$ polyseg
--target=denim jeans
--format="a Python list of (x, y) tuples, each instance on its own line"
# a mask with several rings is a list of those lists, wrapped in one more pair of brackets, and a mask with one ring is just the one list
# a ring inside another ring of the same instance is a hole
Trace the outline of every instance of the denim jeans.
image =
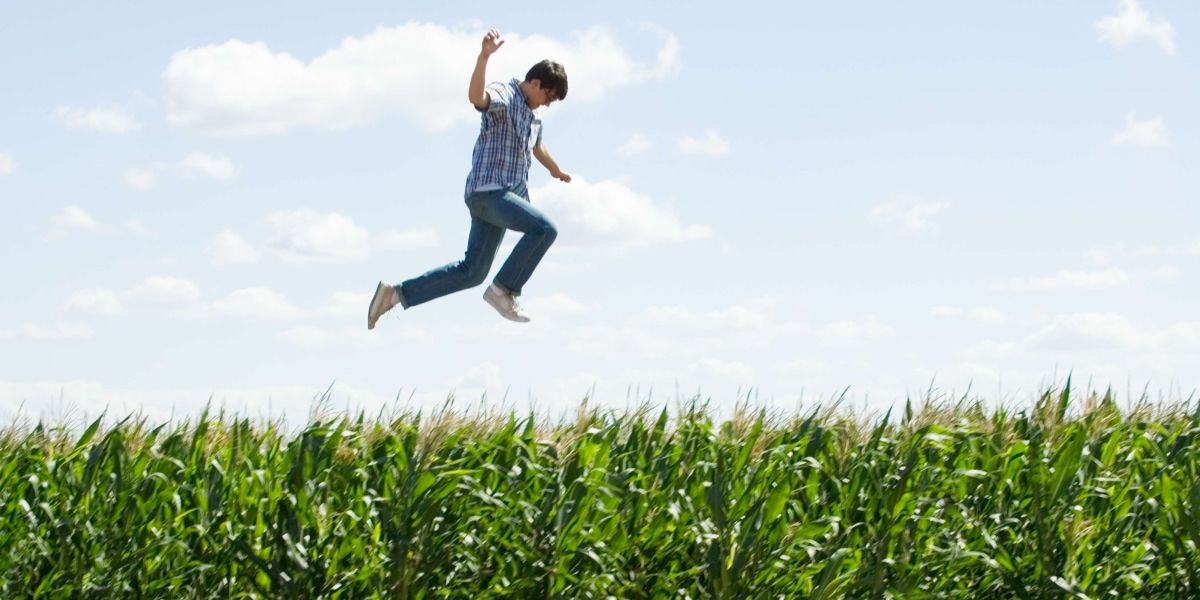
[(486, 278), (506, 230), (511, 229), (524, 234), (493, 280), (497, 284), (508, 290), (515, 296), (520, 294), (523, 287), (558, 234), (554, 225), (526, 199), (507, 190), (477, 191), (465, 198), (471, 216), (471, 226), (466, 251), (462, 260), (436, 268), (418, 277), (405, 281), (397, 287), (405, 309), (449, 294), (481, 284)]

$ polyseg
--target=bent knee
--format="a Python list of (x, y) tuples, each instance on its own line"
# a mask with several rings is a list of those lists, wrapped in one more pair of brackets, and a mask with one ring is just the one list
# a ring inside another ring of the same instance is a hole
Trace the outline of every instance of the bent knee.
[(476, 269), (466, 272), (464, 279), (467, 287), (474, 287), (483, 283), (487, 277), (488, 271), (484, 269)]
[(541, 234), (546, 240), (551, 242), (555, 240), (557, 236), (557, 229), (552, 222), (546, 221), (541, 228)]

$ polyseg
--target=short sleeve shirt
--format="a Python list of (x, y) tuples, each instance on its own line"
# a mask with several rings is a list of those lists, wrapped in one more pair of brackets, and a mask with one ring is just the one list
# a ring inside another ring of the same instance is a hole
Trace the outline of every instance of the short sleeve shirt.
[(480, 189), (508, 189), (528, 200), (527, 182), (531, 161), (531, 149), (541, 143), (542, 122), (528, 106), (519, 86), (519, 81), (515, 78), (508, 82), (496, 82), (488, 85), (486, 89), (490, 102), (488, 108), (481, 111), (481, 128), (472, 154), (472, 167), (467, 179), (465, 189), (466, 196)]

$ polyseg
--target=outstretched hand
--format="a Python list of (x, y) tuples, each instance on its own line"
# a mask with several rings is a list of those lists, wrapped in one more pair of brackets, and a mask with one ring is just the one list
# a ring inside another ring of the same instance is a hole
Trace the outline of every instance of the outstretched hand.
[(481, 50), (481, 55), (485, 56), (489, 56), (494, 53), (504, 44), (504, 40), (500, 40), (500, 33), (495, 29), (491, 29), (483, 38)]
[(553, 177), (567, 183), (571, 183), (571, 175), (564, 172), (560, 170), (550, 173)]

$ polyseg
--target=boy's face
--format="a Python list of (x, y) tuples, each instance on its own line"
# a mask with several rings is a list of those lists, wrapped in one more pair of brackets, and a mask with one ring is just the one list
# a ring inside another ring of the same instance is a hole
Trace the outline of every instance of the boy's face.
[(527, 104), (532, 109), (550, 105), (553, 102), (557, 101), (557, 97), (553, 91), (541, 87), (541, 82), (537, 79), (530, 80), (531, 93), (527, 95)]

